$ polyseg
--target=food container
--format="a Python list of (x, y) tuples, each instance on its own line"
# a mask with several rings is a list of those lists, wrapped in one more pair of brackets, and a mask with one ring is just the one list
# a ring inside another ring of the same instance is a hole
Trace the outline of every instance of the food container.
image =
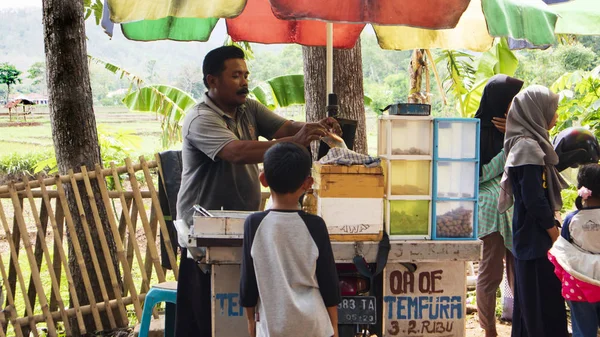
[(431, 161), (425, 160), (384, 160), (382, 164), (384, 168), (388, 196), (423, 196), (430, 195), (431, 165)]
[(428, 117), (419, 117), (381, 116), (379, 122), (379, 135), (378, 154), (385, 157), (398, 156), (431, 156), (432, 152), (432, 118)]
[(475, 159), (477, 155), (478, 124), (477, 120), (469, 119), (436, 119), (437, 135), (436, 145), (437, 151), (437, 157), (443, 159)]
[(435, 177), (436, 183), (436, 196), (439, 198), (453, 198), (470, 199), (475, 197), (476, 189), (476, 182), (478, 178), (476, 175), (477, 162), (447, 161), (437, 161), (435, 165), (436, 169)]
[(386, 205), (387, 227), (388, 232), (392, 238), (421, 239), (428, 239), (430, 235), (430, 200), (389, 200)]
[(476, 211), (475, 202), (467, 201), (439, 201), (434, 204), (433, 232), (432, 235), (434, 239), (461, 240), (477, 239), (476, 216)]

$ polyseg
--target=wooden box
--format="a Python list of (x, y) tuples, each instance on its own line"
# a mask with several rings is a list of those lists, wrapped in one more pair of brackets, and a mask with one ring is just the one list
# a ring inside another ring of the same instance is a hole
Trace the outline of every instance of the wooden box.
[(314, 163), (313, 168), (314, 189), (319, 197), (330, 198), (383, 198), (385, 183), (383, 173), (382, 166), (370, 168), (363, 165), (344, 166), (340, 165), (322, 165), (318, 163)]
[(385, 185), (382, 167), (369, 168), (362, 165), (345, 166), (337, 165), (323, 165), (315, 163), (313, 169), (314, 184), (313, 189), (316, 200), (316, 213), (323, 218), (327, 225), (331, 241), (379, 241), (383, 234), (383, 213), (384, 189)]

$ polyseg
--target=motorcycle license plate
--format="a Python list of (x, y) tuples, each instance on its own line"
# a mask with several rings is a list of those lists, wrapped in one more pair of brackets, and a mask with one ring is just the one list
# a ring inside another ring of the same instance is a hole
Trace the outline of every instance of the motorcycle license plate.
[(377, 324), (376, 305), (376, 298), (373, 296), (343, 296), (341, 302), (338, 306), (338, 324)]

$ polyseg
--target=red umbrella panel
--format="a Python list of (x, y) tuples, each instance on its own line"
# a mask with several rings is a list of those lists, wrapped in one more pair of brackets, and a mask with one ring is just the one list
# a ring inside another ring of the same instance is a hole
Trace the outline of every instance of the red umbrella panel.
[[(272, 11), (270, 3), (266, 0), (247, 0), (246, 6), (242, 12), (238, 17), (231, 19), (226, 19), (228, 33), (234, 41), (242, 41), (271, 44), (280, 43), (295, 43), (307, 46), (326, 46), (326, 23), (321, 21), (309, 20), (283, 20), (276, 18)], [(333, 47), (338, 48), (352, 48), (358, 39), (365, 25), (366, 24), (351, 24), (337, 23), (333, 25)]]

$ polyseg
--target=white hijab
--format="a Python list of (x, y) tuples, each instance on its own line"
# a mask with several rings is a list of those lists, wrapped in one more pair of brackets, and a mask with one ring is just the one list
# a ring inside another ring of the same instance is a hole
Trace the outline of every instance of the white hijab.
[(555, 167), (559, 160), (549, 138), (548, 128), (557, 110), (559, 96), (543, 86), (535, 85), (525, 89), (514, 98), (507, 117), (506, 133), (504, 144), (504, 149), (507, 156), (504, 173), (501, 182), (501, 191), (498, 208), (500, 212), (506, 212), (513, 204), (512, 182), (508, 173), (508, 168), (526, 165), (535, 165), (544, 166), (550, 204), (555, 211), (559, 211), (562, 207), (562, 201), (560, 191), (568, 186)]

